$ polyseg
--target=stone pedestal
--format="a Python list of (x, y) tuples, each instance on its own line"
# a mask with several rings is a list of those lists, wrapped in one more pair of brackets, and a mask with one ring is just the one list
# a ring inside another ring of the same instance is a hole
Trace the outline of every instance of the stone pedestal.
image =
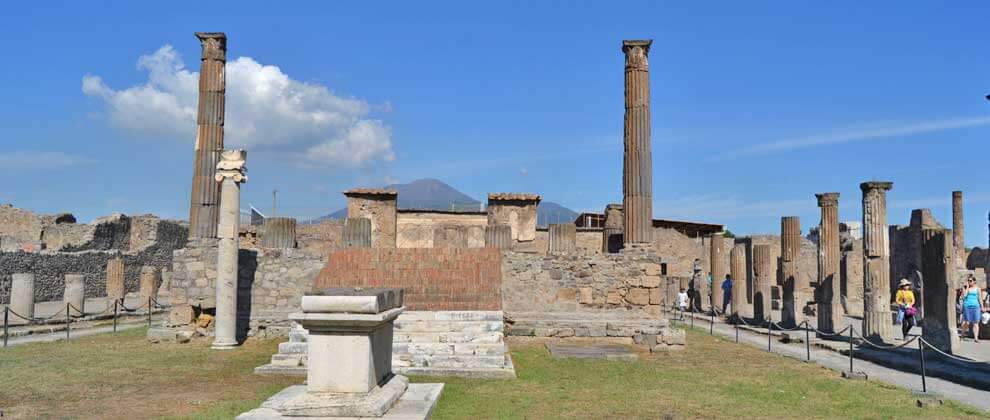
[(487, 225), (485, 228), (485, 247), (491, 248), (495, 248), (506, 251), (511, 250), (512, 245), (511, 228), (508, 224), (497, 224), (495, 225)]
[(371, 230), (371, 248), (396, 248), (397, 222), (397, 191), (389, 189), (355, 188), (342, 193), (347, 197), (347, 218), (364, 218), (370, 220)]
[(730, 307), (732, 315), (738, 317), (752, 317), (752, 306), (748, 303), (747, 292), (748, 277), (746, 267), (746, 245), (740, 243), (733, 246), (730, 252), (730, 274), (733, 280), (733, 284)]
[(648, 55), (652, 40), (623, 40), (622, 51), (625, 56), (624, 72), (625, 78), (625, 90), (623, 184), (624, 244), (643, 244), (652, 242), (653, 232), (652, 219), (653, 215), (652, 200), (652, 167), (650, 93)]
[(346, 218), (344, 224), (342, 234), (342, 247), (347, 248), (370, 248), (372, 243), (371, 238), (372, 231), (370, 219), (364, 218)]
[(787, 328), (797, 325), (797, 316), (805, 298), (800, 294), (798, 282), (800, 278), (797, 261), (800, 255), (801, 238), (800, 219), (796, 216), (790, 216), (781, 218), (781, 256), (780, 260), (782, 288), (781, 325)]
[(243, 150), (225, 150), (221, 155), (221, 159), (217, 166), (215, 181), (221, 184), (221, 194), (219, 224), (217, 229), (218, 245), (216, 293), (215, 336), (212, 349), (228, 349), (238, 345), (237, 336), (237, 307), (239, 252), (239, 241), (238, 237), (240, 218), (240, 184), (247, 181), (245, 162), (247, 153)]
[(32, 273), (13, 273), (12, 278), (9, 308), (11, 310), (21, 317), (28, 318), (28, 321), (12, 315), (9, 319), (11, 324), (19, 325), (29, 323), (30, 319), (34, 317), (35, 297), (35, 275)]
[(862, 333), (866, 338), (891, 342), (893, 338), (892, 315), (890, 308), (890, 256), (886, 201), (886, 192), (892, 188), (893, 183), (889, 182), (872, 181), (860, 184), (862, 192), (864, 261), (864, 316), (862, 326)]
[(510, 226), (512, 240), (519, 242), (529, 242), (535, 240), (537, 223), (537, 208), (541, 199), (540, 195), (525, 193), (489, 193), (487, 212), (489, 225), (500, 224), (506, 224)]
[[(838, 213), (838, 205), (839, 193), (835, 192), (815, 194), (822, 213), (819, 228), (818, 259), (818, 278), (816, 294), (818, 330), (828, 333), (833, 333), (842, 329), (844, 313), (841, 304), (841, 281), (839, 272), (840, 264), (840, 247)], [(859, 281), (854, 278), (849, 281)]]
[(71, 316), (83, 316), (85, 309), (85, 276), (82, 274), (65, 274), (64, 278), (65, 284), (63, 299), (63, 304), (70, 304), (69, 311)]
[(774, 280), (774, 267), (772, 255), (771, 245), (763, 244), (753, 245), (753, 264), (754, 274), (753, 301), (753, 316), (758, 322), (762, 322), (770, 317), (771, 311), (771, 287)]
[(114, 258), (107, 261), (106, 272), (106, 290), (108, 301), (119, 300), (123, 299), (126, 292), (125, 290), (124, 263), (121, 258)]
[(141, 300), (141, 305), (146, 304), (149, 298), (157, 299), (157, 293), (159, 281), (159, 271), (156, 267), (150, 266), (143, 266), (140, 273), (140, 281), (139, 296)]
[(270, 217), (265, 219), (261, 239), (261, 245), (263, 248), (280, 249), (288, 249), (295, 248), (296, 244), (296, 228), (297, 222), (295, 218), (281, 217)]
[(297, 417), (330, 418), (341, 417), (361, 417), (427, 419), (439, 396), (443, 384), (422, 384), (410, 385), (405, 377), (393, 374), (391, 363), (393, 321), (404, 311), (402, 289), (329, 289), (318, 295), (305, 295), (302, 300), (301, 311), (288, 317), (309, 331), (308, 346), (307, 384), (287, 388), (264, 403), (260, 408), (241, 415), (238, 419), (273, 419)]
[(576, 226), (571, 223), (566, 224), (551, 224), (548, 229), (549, 236), (548, 245), (548, 253), (552, 255), (573, 253), (576, 249)]
[(211, 33), (199, 32), (195, 34), (200, 41), (202, 46), (201, 65), (199, 76), (199, 93), (197, 119), (197, 131), (195, 147), (195, 158), (190, 208), (189, 239), (216, 238), (220, 193), (214, 178), (217, 164), (224, 145), (225, 87), (226, 37), (224, 33)]
[(956, 327), (955, 290), (952, 283), (955, 275), (955, 258), (950, 231), (937, 229), (933, 229), (924, 231), (923, 240), (923, 279), (925, 292), (923, 297), (926, 310), (922, 325), (923, 338), (933, 346), (946, 353), (954, 354), (958, 352), (960, 343)]

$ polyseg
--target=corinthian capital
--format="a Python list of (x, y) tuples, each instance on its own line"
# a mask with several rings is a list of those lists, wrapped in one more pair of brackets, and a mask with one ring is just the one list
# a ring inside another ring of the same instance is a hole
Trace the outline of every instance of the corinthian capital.
[(647, 70), (648, 66), (648, 55), (652, 40), (624, 40), (622, 46), (622, 50), (626, 57), (625, 64), (626, 68)]
[(226, 35), (221, 32), (196, 32), (195, 35), (201, 41), (202, 51), (201, 59), (212, 59), (225, 61), (226, 51)]
[(236, 182), (241, 183), (247, 182), (247, 177), (246, 175), (247, 169), (245, 165), (246, 157), (246, 151), (242, 149), (229, 149), (221, 151), (220, 160), (217, 165), (215, 180), (221, 183), (224, 179), (229, 178)]

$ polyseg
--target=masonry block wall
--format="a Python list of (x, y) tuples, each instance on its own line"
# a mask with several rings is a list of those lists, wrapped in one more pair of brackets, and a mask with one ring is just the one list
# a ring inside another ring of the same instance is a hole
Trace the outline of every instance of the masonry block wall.
[(501, 271), (502, 255), (497, 249), (483, 248), (434, 248), (396, 249), (357, 248), (341, 250), (331, 253), (328, 262), (315, 281), (315, 287), (400, 287), (405, 289), (406, 309), (435, 311), (452, 310), (501, 310)]

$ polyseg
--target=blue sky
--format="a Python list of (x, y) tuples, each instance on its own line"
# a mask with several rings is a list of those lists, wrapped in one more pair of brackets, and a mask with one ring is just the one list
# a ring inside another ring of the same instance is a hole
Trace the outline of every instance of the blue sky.
[(862, 180), (881, 179), (896, 183), (890, 194), (890, 223), (907, 223), (911, 208), (930, 207), (941, 222), (950, 223), (950, 191), (961, 188), (966, 194), (967, 243), (986, 246), (990, 186), (983, 182), (990, 135), (990, 57), (986, 53), (988, 2), (875, 2), (505, 2), (494, 4), (399, 2), (226, 3), (204, 2), (14, 3), (6, 6), (0, 32), (3, 98), (0, 105), (0, 201), (44, 212), (71, 211), (84, 220), (116, 211), (187, 217), (195, 125), (188, 113), (201, 50), (194, 31), (225, 31), (228, 35), (228, 147), (247, 147), (250, 182), (244, 186), (242, 201), (267, 209), (272, 188), (278, 188), (282, 212), (300, 217), (323, 215), (343, 206), (342, 189), (434, 176), (479, 199), (491, 191), (535, 192), (578, 211), (600, 211), (608, 202), (621, 202), (622, 39), (654, 38), (651, 54), (655, 216), (723, 223), (737, 233), (778, 232), (780, 215), (799, 215), (805, 230), (819, 221), (814, 192), (840, 191), (840, 219), (859, 220)]

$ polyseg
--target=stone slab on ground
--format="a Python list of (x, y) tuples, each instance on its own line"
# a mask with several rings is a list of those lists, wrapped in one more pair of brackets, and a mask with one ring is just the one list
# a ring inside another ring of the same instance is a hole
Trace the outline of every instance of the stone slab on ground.
[[(378, 418), (385, 420), (421, 420), (430, 418), (445, 384), (440, 383), (418, 384), (408, 384), (406, 391), (384, 416)], [(303, 420), (334, 419), (339, 420), (350, 419), (357, 420), (361, 418), (353, 417), (289, 417), (281, 415), (278, 411), (270, 408), (258, 408), (239, 415), (236, 419), (243, 420), (269, 420), (286, 419)], [(269, 399), (266, 403), (276, 401), (286, 401), (304, 394), (307, 388), (303, 385), (290, 386)]]
[(611, 344), (587, 344), (555, 343), (549, 342), (545, 344), (552, 357), (557, 358), (573, 358), (594, 359), (616, 361), (634, 361), (638, 360), (638, 354), (629, 347), (621, 345)]

